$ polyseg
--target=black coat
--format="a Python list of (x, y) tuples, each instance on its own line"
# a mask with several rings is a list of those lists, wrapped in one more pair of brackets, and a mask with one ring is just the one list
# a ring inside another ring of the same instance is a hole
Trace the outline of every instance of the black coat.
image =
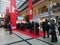
[(38, 30), (39, 30), (39, 23), (36, 22), (35, 25), (35, 29)]
[(50, 28), (50, 24), (49, 26), (48, 22), (43, 22), (42, 26), (43, 30), (44, 31), (48, 31)]
[(58, 30), (60, 30), (60, 26), (58, 26)]
[(45, 21), (44, 23), (43, 21), (42, 26), (43, 31), (47, 30), (45, 28)]

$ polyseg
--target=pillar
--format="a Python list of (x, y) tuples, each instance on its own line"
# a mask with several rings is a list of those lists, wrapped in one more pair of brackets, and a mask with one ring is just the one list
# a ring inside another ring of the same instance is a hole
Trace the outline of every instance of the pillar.
[(9, 8), (7, 6), (6, 8), (6, 12), (4, 18), (6, 18), (9, 12)]
[(29, 17), (29, 21), (32, 21), (33, 17), (32, 12), (32, 0), (28, 0), (28, 5)]
[(50, 0), (46, 0), (48, 1), (48, 10), (49, 20), (49, 22), (51, 17), (50, 6)]
[(20, 10), (18, 8), (17, 13), (17, 15), (20, 16)]
[(16, 0), (10, 0), (10, 19), (12, 24), (12, 28), (15, 29), (16, 27)]

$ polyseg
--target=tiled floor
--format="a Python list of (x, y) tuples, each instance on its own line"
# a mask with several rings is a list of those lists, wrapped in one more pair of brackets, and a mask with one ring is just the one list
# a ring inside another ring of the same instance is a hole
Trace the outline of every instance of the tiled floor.
[(51, 38), (45, 38), (45, 39), (41, 37), (42, 38), (33, 39), (33, 38), (28, 36), (24, 34), (23, 34), (13, 31), (13, 34), (11, 35), (9, 35), (9, 31), (5, 31), (5, 29), (1, 28), (0, 29), (0, 45), (60, 45), (60, 36), (58, 36), (58, 42), (57, 43), (53, 43), (51, 42)]

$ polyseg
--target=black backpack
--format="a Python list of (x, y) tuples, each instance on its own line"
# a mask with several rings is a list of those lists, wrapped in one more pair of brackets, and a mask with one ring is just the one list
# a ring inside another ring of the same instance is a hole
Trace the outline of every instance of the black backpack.
[(51, 23), (50, 27), (51, 29), (55, 29), (55, 23)]
[(60, 26), (59, 25), (58, 30), (60, 30)]
[(47, 23), (45, 23), (44, 27), (47, 28), (49, 28), (51, 26)]

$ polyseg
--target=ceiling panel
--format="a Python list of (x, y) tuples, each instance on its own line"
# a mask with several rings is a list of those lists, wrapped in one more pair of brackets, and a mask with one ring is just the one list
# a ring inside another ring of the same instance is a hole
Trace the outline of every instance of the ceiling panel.
[(16, 0), (16, 6), (17, 8), (23, 4), (26, 0)]

